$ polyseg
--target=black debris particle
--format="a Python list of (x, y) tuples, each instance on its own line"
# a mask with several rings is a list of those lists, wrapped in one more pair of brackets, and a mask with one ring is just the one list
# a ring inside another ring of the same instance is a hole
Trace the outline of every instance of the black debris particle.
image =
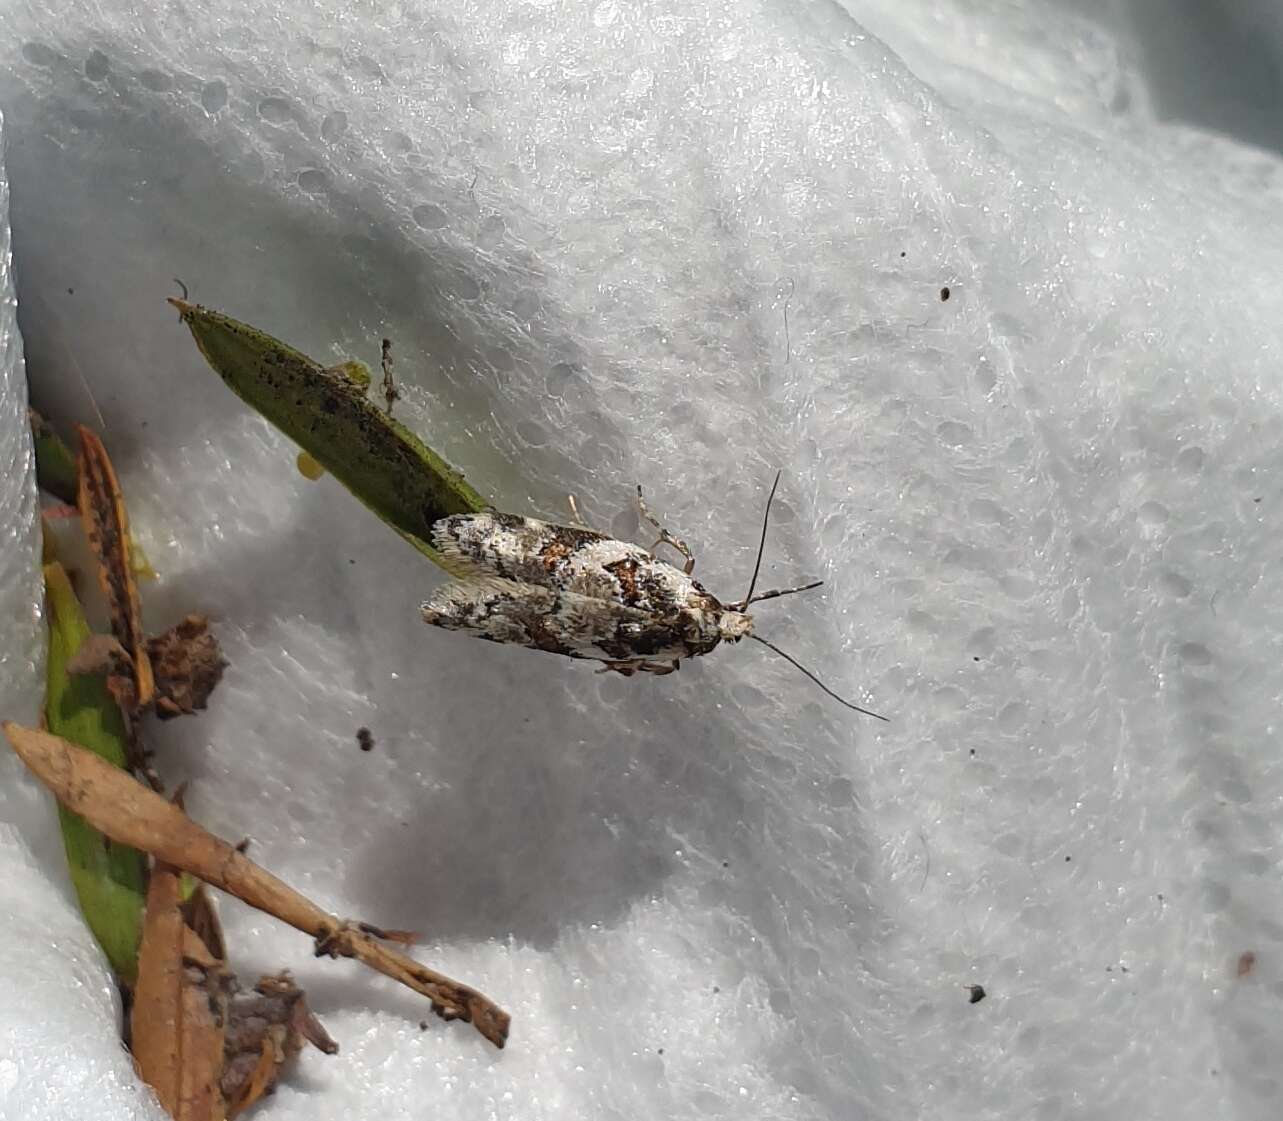
[(987, 994), (983, 986), (978, 984), (973, 984), (967, 987), (969, 992), (968, 1003), (975, 1004), (985, 999)]
[(356, 737), (359, 747), (364, 752), (372, 751), (374, 747), (374, 740), (371, 732), (368, 727), (361, 727), (357, 729)]
[(944, 302), (949, 300), (951, 293), (949, 286), (945, 286), (940, 289), (940, 300)]

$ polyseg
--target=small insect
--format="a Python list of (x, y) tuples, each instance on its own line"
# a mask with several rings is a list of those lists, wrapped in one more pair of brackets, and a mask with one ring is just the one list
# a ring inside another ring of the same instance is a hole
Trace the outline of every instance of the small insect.
[[(668, 532), (648, 511), (638, 486), (638, 510), (659, 536), (649, 550), (581, 526), (562, 525), (495, 511), (454, 515), (435, 522), (431, 541), (460, 579), (441, 586), (421, 608), (425, 623), (462, 632), (487, 640), (604, 663), (600, 672), (668, 674), (678, 670), (682, 659), (708, 654), (723, 642), (733, 644), (749, 637), (782, 656), (840, 704), (881, 721), (888, 719), (841, 698), (791, 656), (753, 632), (753, 619), (746, 611), (751, 604), (819, 587), (823, 581), (755, 594), (766, 538), (770, 508), (780, 477), (778, 472), (767, 503), (757, 559), (746, 597), (725, 605), (691, 577), (695, 560), (686, 543)], [(685, 559), (681, 570), (655, 556), (658, 546), (668, 545)]]

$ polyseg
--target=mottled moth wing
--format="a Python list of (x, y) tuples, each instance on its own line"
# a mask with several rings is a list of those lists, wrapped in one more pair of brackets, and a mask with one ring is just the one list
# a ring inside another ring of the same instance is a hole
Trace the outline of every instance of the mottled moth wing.
[(446, 629), (460, 631), (486, 640), (561, 654), (572, 658), (624, 662), (642, 659), (670, 660), (688, 656), (689, 651), (670, 622), (622, 604), (565, 591), (491, 577), (442, 585), (422, 607), (424, 622)]
[(432, 544), (446, 558), (450, 571), (511, 581), (620, 604), (653, 615), (670, 615), (689, 602), (692, 594), (707, 595), (697, 583), (672, 566), (653, 558), (645, 548), (589, 530), (491, 511), (450, 516), (433, 524)]
[(605, 535), (586, 529), (561, 525), (494, 511), (454, 515), (437, 521), (432, 528), (432, 540), (435, 547), (457, 567), (468, 569), (476, 576), (493, 576), (520, 583), (548, 585), (554, 580), (560, 564), (566, 557), (590, 544), (611, 541)]

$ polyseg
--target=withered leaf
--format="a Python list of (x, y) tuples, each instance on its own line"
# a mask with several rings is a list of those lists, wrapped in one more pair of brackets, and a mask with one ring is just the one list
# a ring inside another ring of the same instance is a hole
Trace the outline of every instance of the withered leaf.
[(146, 649), (152, 668), (155, 687), (155, 711), (160, 718), (167, 719), (205, 708), (209, 696), (220, 681), (227, 664), (216, 639), (209, 631), (207, 617), (193, 613), (173, 627), (147, 640)]
[(228, 978), (220, 960), (214, 957), (184, 922), (180, 905), (181, 887), (179, 870), (159, 860), (153, 868), (149, 886), (138, 976), (131, 1015), (131, 1043), (140, 1075), (154, 1090), (162, 1105), (175, 1121), (223, 1121), (226, 1115), (220, 1085), (223, 1066)]
[(222, 1091), (227, 1104), (228, 1117), (233, 1118), (260, 1098), (273, 1090), (285, 1064), (297, 1054), (308, 1041), (328, 1055), (339, 1049), (307, 1006), (305, 996), (287, 972), (261, 978), (252, 993), (238, 993), (229, 1004)]
[(182, 905), (183, 915), (187, 924), (215, 958), (226, 961), (227, 953), (222, 928), (208, 891), (204, 884), (197, 884), (195, 889)]
[(409, 958), (360, 928), (361, 924), (344, 921), (327, 912), (248, 859), (232, 845), (202, 829), (178, 807), (92, 754), (57, 736), (4, 721), (2, 728), (18, 756), (64, 805), (113, 840), (151, 853), (157, 860), (171, 864), (314, 937), (316, 956), (351, 957), (429, 998), (433, 1012), (446, 1020), (463, 1019), (497, 1047), (505, 1045), (511, 1016), (483, 994)]
[(113, 632), (133, 661), (137, 709), (151, 704), (154, 686), (142, 629), (140, 601), (131, 561), (128, 517), (123, 498), (112, 464), (100, 439), (85, 426), (77, 426), (80, 443), (78, 459), (78, 505), (87, 537), (99, 561), (99, 581), (109, 605)]

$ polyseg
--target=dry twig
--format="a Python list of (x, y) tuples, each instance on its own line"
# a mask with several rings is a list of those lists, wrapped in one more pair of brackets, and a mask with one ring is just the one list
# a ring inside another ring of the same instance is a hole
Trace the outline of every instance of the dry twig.
[(183, 811), (121, 771), (59, 737), (5, 722), (2, 730), (26, 765), (64, 804), (112, 840), (150, 853), (159, 861), (175, 866), (314, 937), (317, 956), (351, 957), (429, 998), (434, 1012), (446, 1020), (465, 1019), (498, 1048), (504, 1046), (511, 1017), (485, 995), (419, 963), (383, 943), (356, 923), (344, 921), (330, 914), (238, 852), (236, 848), (197, 825)]

